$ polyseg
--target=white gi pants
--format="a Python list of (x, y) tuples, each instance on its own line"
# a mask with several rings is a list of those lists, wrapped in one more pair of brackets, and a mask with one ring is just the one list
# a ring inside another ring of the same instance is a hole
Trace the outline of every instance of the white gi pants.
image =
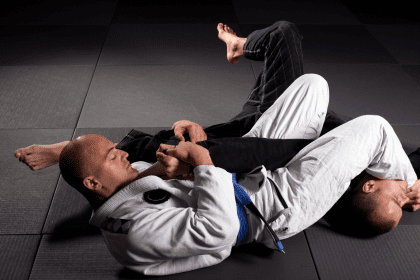
[(268, 173), (269, 177), (278, 185), (284, 199), (291, 209), (290, 213), (281, 219), (276, 220), (272, 224), (273, 229), (280, 226), (284, 227), (286, 223), (291, 229), (289, 237), (299, 232), (313, 224), (326, 214), (344, 193), (350, 185), (350, 181), (364, 170), (373, 176), (385, 179), (400, 179), (408, 181), (408, 187), (412, 186), (418, 178), (398, 138), (390, 124), (382, 116), (367, 115), (356, 118), (319, 137), (325, 119), (329, 101), (329, 91), (328, 84), (324, 78), (316, 74), (305, 74), (294, 81), (276, 101), (259, 119), (248, 133), (242, 137), (260, 137), (274, 139), (317, 139), (300, 151), (284, 167)]

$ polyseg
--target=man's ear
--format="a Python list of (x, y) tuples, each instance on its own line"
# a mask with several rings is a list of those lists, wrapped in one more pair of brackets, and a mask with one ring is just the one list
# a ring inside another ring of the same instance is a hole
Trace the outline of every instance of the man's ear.
[(84, 183), (85, 187), (92, 191), (96, 191), (102, 188), (102, 184), (93, 176), (87, 176), (83, 181), (83, 185)]
[(376, 181), (374, 180), (367, 180), (363, 185), (362, 187), (362, 191), (365, 193), (369, 193), (374, 192), (378, 189), (378, 185)]

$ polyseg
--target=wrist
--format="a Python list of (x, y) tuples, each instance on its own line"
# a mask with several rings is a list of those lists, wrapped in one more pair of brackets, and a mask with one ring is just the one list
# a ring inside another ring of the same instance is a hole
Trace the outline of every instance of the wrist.
[(204, 159), (200, 160), (195, 163), (194, 168), (201, 165), (214, 165), (211, 159), (211, 158), (207, 159)]

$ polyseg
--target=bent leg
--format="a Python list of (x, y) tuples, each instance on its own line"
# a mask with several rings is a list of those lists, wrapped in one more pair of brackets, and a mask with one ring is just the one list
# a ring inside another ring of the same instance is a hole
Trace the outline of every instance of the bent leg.
[(315, 139), (319, 137), (323, 126), (329, 102), (329, 91), (328, 84), (324, 78), (316, 74), (305, 74), (297, 79), (293, 83), (258, 120), (251, 130), (242, 137), (260, 137), (274, 139)]
[(211, 139), (226, 137), (241, 137), (249, 131), (260, 117), (283, 93), (295, 80), (303, 74), (303, 57), (301, 43), (303, 37), (297, 27), (293, 23), (285, 21), (279, 21), (266, 28), (252, 32), (247, 38), (246, 42), (243, 47), (243, 53), (246, 58), (259, 61), (264, 61), (264, 66), (245, 103), (241, 112), (239, 113), (228, 122), (211, 126), (205, 129), (206, 134), (211, 136)]
[(305, 147), (284, 167), (271, 172), (273, 180), (277, 183), (282, 194), (288, 204), (293, 208), (292, 212), (299, 217), (300, 221), (294, 220), (292, 214), (290, 224), (291, 232), (298, 232), (308, 227), (324, 216), (345, 192), (353, 179), (364, 170), (375, 177), (386, 179), (399, 179), (406, 180), (409, 186), (413, 185), (417, 178), (416, 174), (397, 136), (389, 123), (383, 118), (379, 116), (361, 116), (338, 127), (332, 131), (320, 137)]

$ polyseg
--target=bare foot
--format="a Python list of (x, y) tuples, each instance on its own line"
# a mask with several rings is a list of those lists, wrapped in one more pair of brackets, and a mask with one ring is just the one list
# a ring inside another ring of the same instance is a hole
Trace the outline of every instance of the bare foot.
[(29, 166), (31, 170), (38, 170), (43, 169), (49, 166), (57, 164), (59, 161), (59, 156), (63, 148), (71, 141), (65, 141), (60, 143), (49, 145), (32, 145), (28, 147), (19, 149), (14, 152), (15, 157), (20, 159), (19, 161), (23, 162)]
[(243, 55), (243, 46), (246, 40), (246, 38), (240, 38), (235, 35), (237, 34), (227, 26), (222, 23), (217, 24), (217, 29), (219, 32), (218, 37), (227, 44), (227, 58), (230, 63), (234, 64), (238, 63), (239, 59), (239, 57)]

